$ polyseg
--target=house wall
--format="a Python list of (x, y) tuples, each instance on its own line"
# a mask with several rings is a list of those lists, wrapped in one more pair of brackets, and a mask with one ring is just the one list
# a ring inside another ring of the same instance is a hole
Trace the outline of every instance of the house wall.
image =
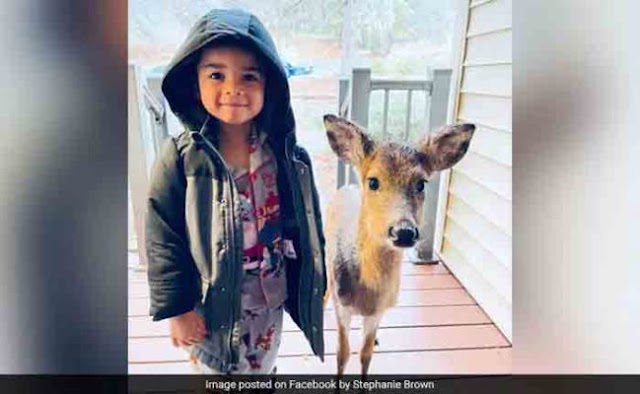
[(456, 167), (446, 174), (441, 191), (440, 225), (437, 249), (444, 262), (510, 341), (512, 337), (512, 107), (512, 33), (511, 0), (467, 1), (461, 1), (463, 9), (458, 32), (459, 55), (454, 77), (455, 90), (449, 120), (454, 123), (475, 123), (476, 131), (468, 154)]

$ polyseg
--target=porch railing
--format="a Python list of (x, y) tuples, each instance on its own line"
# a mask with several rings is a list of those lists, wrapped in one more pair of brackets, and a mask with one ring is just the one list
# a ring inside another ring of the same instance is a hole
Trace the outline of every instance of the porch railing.
[[(354, 68), (349, 79), (344, 78), (339, 81), (339, 114), (352, 120), (365, 128), (369, 127), (370, 98), (372, 91), (382, 90), (384, 94), (383, 103), (381, 136), (385, 137), (388, 133), (389, 105), (389, 96), (391, 91), (406, 91), (405, 123), (402, 138), (405, 142), (410, 134), (412, 111), (412, 98), (414, 92), (423, 92), (430, 97), (430, 103), (424, 112), (426, 131), (432, 131), (445, 124), (446, 120), (449, 97), (449, 88), (451, 76), (451, 69), (435, 69), (432, 74), (432, 79), (418, 80), (400, 80), (372, 79), (371, 70), (367, 68)], [(427, 185), (423, 229), (426, 238), (416, 247), (420, 261), (427, 263), (437, 262), (437, 258), (434, 252), (434, 241), (440, 182), (440, 177), (438, 173)], [(340, 159), (338, 163), (337, 183), (338, 189), (346, 184), (355, 183), (357, 178), (352, 167)], [(375, 133), (379, 130), (368, 130)]]
[[(141, 264), (145, 265), (143, 219), (144, 201), (148, 180), (148, 173), (160, 144), (169, 134), (170, 129), (179, 129), (176, 119), (166, 111), (167, 105), (160, 90), (161, 73), (154, 70), (143, 72), (141, 68), (130, 65), (129, 73), (129, 182), (134, 215), (134, 224)], [(402, 138), (406, 140), (410, 134), (412, 114), (412, 99), (414, 92), (424, 92), (430, 99), (424, 111), (427, 126), (424, 130), (432, 130), (444, 124), (446, 120), (451, 70), (439, 69), (434, 70), (431, 79), (417, 80), (402, 80), (372, 79), (370, 69), (362, 68), (354, 68), (350, 78), (339, 80), (339, 113), (365, 127), (369, 127), (370, 96), (373, 91), (384, 91), (381, 135), (388, 135), (390, 92), (402, 91), (406, 92), (406, 106), (404, 116), (404, 127)], [(416, 248), (419, 259), (426, 262), (435, 261), (433, 250), (440, 178), (437, 176), (428, 183), (423, 232), (426, 234), (425, 240)], [(341, 161), (338, 164), (337, 187), (356, 182), (356, 175), (352, 168)]]
[(140, 265), (145, 267), (146, 263), (143, 217), (150, 169), (161, 144), (168, 134), (166, 106), (162, 100), (163, 96), (160, 92), (160, 80), (157, 76), (143, 71), (141, 67), (129, 64), (128, 71), (128, 178), (133, 215), (132, 224)]

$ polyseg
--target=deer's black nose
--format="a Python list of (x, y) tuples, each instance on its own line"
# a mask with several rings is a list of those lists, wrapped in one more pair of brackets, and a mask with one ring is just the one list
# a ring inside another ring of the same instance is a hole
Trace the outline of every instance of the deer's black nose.
[(412, 247), (418, 239), (419, 234), (417, 228), (413, 224), (408, 221), (401, 221), (395, 226), (389, 228), (389, 236), (394, 245), (400, 247)]

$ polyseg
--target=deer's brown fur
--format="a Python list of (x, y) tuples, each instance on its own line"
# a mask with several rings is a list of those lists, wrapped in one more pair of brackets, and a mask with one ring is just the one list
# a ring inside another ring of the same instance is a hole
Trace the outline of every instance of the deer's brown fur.
[(438, 133), (428, 136), (414, 146), (390, 142), (376, 142), (359, 126), (345, 119), (327, 114), (324, 119), (329, 142), (336, 155), (354, 166), (360, 175), (359, 185), (353, 185), (341, 188), (329, 206), (326, 216), (327, 258), (328, 287), (325, 304), (330, 296), (334, 302), (338, 326), (338, 347), (337, 352), (338, 374), (342, 375), (350, 355), (349, 338), (351, 315), (363, 315), (364, 342), (360, 354), (362, 375), (366, 375), (371, 361), (378, 325), (385, 311), (397, 303), (400, 281), (400, 272), (403, 248), (410, 247), (418, 240), (424, 202), (424, 181), (436, 172), (451, 167), (461, 159), (467, 151), (474, 129), (473, 124), (446, 127)]

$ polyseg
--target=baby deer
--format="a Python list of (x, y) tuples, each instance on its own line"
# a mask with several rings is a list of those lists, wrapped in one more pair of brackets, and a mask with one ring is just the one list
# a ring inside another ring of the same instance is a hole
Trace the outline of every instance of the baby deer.
[(424, 138), (414, 146), (390, 142), (375, 141), (359, 126), (345, 119), (325, 114), (324, 122), (330, 146), (337, 156), (353, 165), (360, 175), (360, 186), (352, 185), (341, 188), (328, 207), (325, 233), (327, 237), (326, 250), (328, 285), (325, 301), (331, 296), (334, 303), (338, 325), (337, 374), (342, 375), (350, 355), (349, 338), (351, 318), (354, 314), (363, 316), (364, 341), (360, 354), (362, 375), (366, 375), (371, 361), (378, 326), (385, 311), (397, 303), (403, 249), (413, 247), (419, 239), (426, 184), (429, 177), (456, 164), (466, 153), (475, 128), (471, 123), (445, 127), (437, 133)]

